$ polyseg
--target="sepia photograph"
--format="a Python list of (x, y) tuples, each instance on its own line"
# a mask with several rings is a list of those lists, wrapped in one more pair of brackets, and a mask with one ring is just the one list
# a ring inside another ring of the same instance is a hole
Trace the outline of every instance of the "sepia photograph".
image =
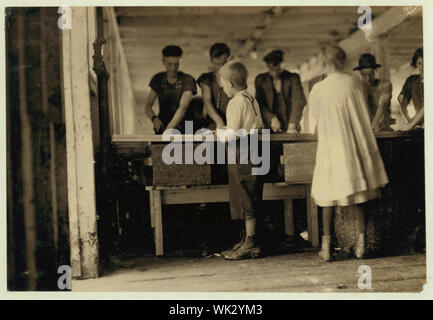
[[(174, 299), (182, 299), (182, 293), (297, 293), (402, 293), (422, 294), (427, 283), (426, 200), (424, 132), (424, 70), (423, 57), (425, 8), (421, 5), (317, 5), (237, 6), (234, 1), (231, 6), (146, 5), (136, 6), (4, 6), (5, 65), (6, 207), (5, 220), (8, 294), (22, 292), (175, 293)], [(201, 311), (174, 304), (169, 314), (201, 316)], [(252, 304), (238, 310), (242, 314), (260, 314), (261, 306)]]

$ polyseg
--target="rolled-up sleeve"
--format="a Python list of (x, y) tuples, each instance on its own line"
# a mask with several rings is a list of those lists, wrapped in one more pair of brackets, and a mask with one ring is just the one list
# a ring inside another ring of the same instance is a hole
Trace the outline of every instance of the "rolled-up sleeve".
[(401, 105), (402, 104), (406, 105), (409, 104), (412, 97), (412, 78), (410, 77), (408, 78), (407, 78), (404, 84), (400, 94), (399, 96), (403, 96), (402, 97)]
[(186, 91), (191, 91), (194, 96), (197, 92), (197, 89), (196, 82), (194, 78), (190, 76), (186, 76), (183, 81), (183, 90)]
[(149, 84), (149, 87), (153, 89), (158, 95), (161, 93), (161, 78), (160, 74), (157, 74), (153, 76)]
[(197, 80), (197, 82), (199, 85), (204, 84), (210, 87), (211, 85), (211, 80), (209, 74), (205, 73), (203, 73)]

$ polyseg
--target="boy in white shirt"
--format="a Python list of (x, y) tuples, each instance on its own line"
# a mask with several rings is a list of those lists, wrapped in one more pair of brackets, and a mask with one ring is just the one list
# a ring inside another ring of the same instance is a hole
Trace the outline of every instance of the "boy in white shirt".
[[(245, 164), (240, 164), (240, 158), (249, 159), (249, 155), (241, 154), (242, 149), (236, 142), (236, 164), (228, 164), (229, 187), (230, 193), (230, 209), (232, 220), (245, 220), (245, 230), (246, 236), (230, 250), (222, 252), (223, 257), (228, 260), (236, 260), (248, 258), (255, 258), (261, 255), (261, 251), (256, 239), (256, 221), (259, 205), (262, 199), (263, 184), (261, 176), (253, 175), (251, 170), (253, 166), (250, 160)], [(226, 113), (227, 125), (226, 129), (236, 131), (245, 129), (243, 136), (254, 129), (258, 130), (263, 128), (263, 122), (261, 116), (259, 105), (255, 98), (247, 92), (247, 83), (248, 71), (242, 63), (238, 62), (229, 62), (220, 69), (221, 84), (228, 97), (232, 98), (228, 104)]]

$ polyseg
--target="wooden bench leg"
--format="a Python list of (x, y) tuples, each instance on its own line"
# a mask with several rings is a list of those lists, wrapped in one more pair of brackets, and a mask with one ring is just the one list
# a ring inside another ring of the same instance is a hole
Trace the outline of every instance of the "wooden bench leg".
[(162, 214), (161, 191), (157, 190), (152, 190), (153, 196), (154, 223), (155, 252), (156, 256), (162, 256), (163, 254), (163, 235)]
[(150, 219), (151, 227), (153, 228), (155, 227), (154, 220), (154, 197), (153, 190), (151, 190), (149, 191), (149, 195), (150, 213)]
[(293, 207), (293, 200), (291, 199), (284, 199), (284, 213), (285, 227), (285, 231), (286, 235), (290, 236), (294, 236), (294, 226)]
[(314, 200), (311, 196), (311, 185), (310, 183), (307, 187), (307, 215), (308, 229), (309, 239), (312, 244), (315, 248), (319, 246), (319, 233), (318, 212), (318, 208), (314, 201)]

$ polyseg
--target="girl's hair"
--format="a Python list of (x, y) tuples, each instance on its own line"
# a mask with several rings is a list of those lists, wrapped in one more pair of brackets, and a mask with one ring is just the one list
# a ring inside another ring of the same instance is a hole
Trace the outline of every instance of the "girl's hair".
[(327, 62), (331, 62), (336, 68), (341, 70), (344, 69), (344, 64), (346, 60), (346, 54), (344, 50), (340, 47), (336, 45), (328, 44), (323, 46), (322, 47), (322, 53), (324, 58)]
[(226, 64), (220, 69), (220, 73), (223, 78), (233, 81), (237, 86), (242, 87), (246, 86), (247, 84), (248, 72), (245, 66), (240, 62), (236, 61), (233, 61)]
[(210, 49), (210, 57), (213, 58), (219, 57), (223, 55), (224, 54), (228, 54), (230, 57), (230, 48), (224, 43), (216, 43), (212, 45)]
[(419, 57), (423, 58), (423, 47), (419, 47), (421, 48), (416, 49), (412, 58), (411, 65), (416, 68), (416, 64)]

